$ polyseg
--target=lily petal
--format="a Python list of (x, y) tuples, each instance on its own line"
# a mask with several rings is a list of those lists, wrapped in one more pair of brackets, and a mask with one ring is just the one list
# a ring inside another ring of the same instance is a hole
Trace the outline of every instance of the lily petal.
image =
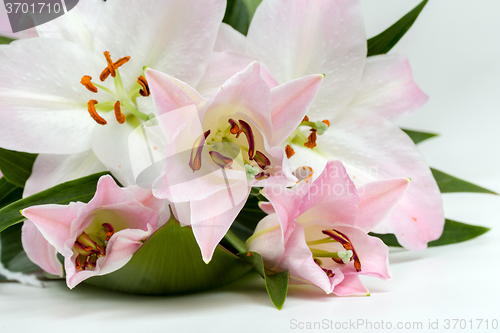
[(171, 111), (184, 107), (192, 105), (203, 105), (207, 100), (202, 96), (193, 88), (187, 84), (159, 71), (151, 69), (146, 69), (146, 75), (157, 112), (159, 116)]
[[(63, 40), (35, 38), (13, 42), (9, 45), (0, 49), (0, 70), (3, 76), (10, 79), (0, 81), (0, 103), (2, 104), (0, 130), (0, 146), (9, 149), (34, 153), (61, 154), (77, 153), (90, 149), (90, 139), (91, 133), (96, 124), (88, 114), (87, 105), (81, 101), (93, 99), (93, 95), (80, 84), (81, 76), (102, 70), (102, 60), (89, 51), (75, 44)], [(65, 95), (61, 97), (61, 87), (65, 87)]]
[(333, 292), (335, 295), (342, 296), (356, 295), (363, 296), (368, 296), (371, 294), (368, 290), (363, 284), (360, 279), (359, 275), (353, 274), (345, 275), (343, 281), (338, 284), (334, 286)]
[(270, 143), (271, 146), (282, 144), (288, 137), (298, 126), (302, 121), (317, 95), (324, 77), (323, 75), (314, 75), (309, 75), (287, 82), (276, 87), (271, 90), (273, 133), (272, 139)]
[[(319, 93), (309, 113), (313, 118), (323, 119), (332, 117), (339, 112), (348, 104), (355, 92), (361, 77), (366, 54), (366, 39), (360, 5), (359, 1), (343, 0), (326, 0), (316, 1), (312, 7), (308, 1), (271, 0), (262, 2), (257, 9), (251, 23), (247, 36), (247, 53), (255, 56), (264, 63), (280, 84), (310, 74), (322, 73), (326, 76)], [(325, 114), (325, 107), (329, 107), (328, 114)]]
[(206, 264), (211, 261), (213, 253), (217, 245), (227, 232), (244, 205), (251, 189), (246, 184), (246, 182), (242, 182), (240, 186), (247, 187), (240, 190), (235, 186), (232, 187), (232, 191), (222, 190), (203, 200), (195, 201), (191, 201), (191, 225), (197, 242), (201, 250), (203, 260)]
[(203, 1), (203, 6), (196, 0), (108, 0), (104, 7), (100, 20), (106, 23), (101, 25), (95, 39), (94, 48), (97, 53), (108, 51), (118, 57), (125, 56), (131, 56), (130, 65), (122, 69), (125, 82), (134, 82), (139, 74), (136, 70), (147, 66), (169, 74), (195, 87), (206, 69), (207, 60), (212, 52), (218, 30), (224, 14), (226, 4), (225, 0), (211, 0)]
[(82, 153), (67, 155), (63, 155), (41, 154), (36, 158), (30, 178), (27, 181), (24, 190), (23, 197), (29, 196), (59, 184), (100, 172), (106, 171), (105, 167), (90, 150)]
[(100, 26), (99, 21), (99, 16), (101, 11), (105, 5), (105, 2), (101, 0), (87, 0), (83, 1), (79, 1), (75, 7), (63, 15), (54, 20), (41, 24), (36, 21), (39, 16), (35, 15), (32, 16), (36, 25), (36, 31), (40, 37), (62, 39), (78, 44), (92, 51), (95, 31)]
[(277, 214), (272, 214), (265, 217), (258, 223), (253, 235), (247, 240), (247, 250), (259, 253), (262, 257), (264, 261), (265, 267), (271, 269), (276, 268), (285, 250), (284, 244), (284, 240), (279, 218)]
[(57, 252), (54, 247), (46, 240), (42, 234), (33, 223), (32, 221), (26, 220), (23, 225), (21, 238), (24, 251), (25, 251), (29, 259), (48, 273), (62, 277), (64, 276), (63, 266), (57, 257)]
[(383, 221), (386, 217), (394, 208), (404, 196), (410, 184), (410, 180), (406, 178), (396, 178), (392, 179), (369, 182), (357, 188), (360, 200), (359, 207), (359, 214), (355, 225), (367, 232), (372, 230)]
[(238, 31), (229, 25), (225, 23), (221, 23), (218, 32), (216, 40), (214, 47), (214, 52), (235, 51), (244, 53), (246, 48), (246, 37)]
[[(333, 120), (329, 128), (318, 141), (318, 146), (312, 150), (304, 147), (294, 146), (296, 154), (290, 159), (301, 160), (309, 164), (315, 163), (320, 170), (320, 154), (341, 160), (355, 184), (363, 184), (370, 181), (404, 177), (410, 178), (412, 182), (406, 194), (398, 205), (376, 229), (371, 231), (382, 233), (394, 233), (401, 245), (412, 250), (420, 250), (426, 248), (427, 242), (440, 238), (444, 225), (444, 218), (441, 195), (435, 180), (427, 164), (415, 145), (408, 136), (394, 124), (373, 113), (363, 112), (359, 110), (348, 109)], [(315, 155), (312, 161), (307, 160), (311, 155)], [(326, 157), (322, 163), (326, 164)]]
[(359, 88), (348, 107), (372, 111), (393, 122), (397, 122), (403, 119), (419, 108), (427, 102), (428, 97), (416, 84), (413, 79), (411, 68), (407, 57), (402, 55), (395, 54), (374, 56), (367, 59)]

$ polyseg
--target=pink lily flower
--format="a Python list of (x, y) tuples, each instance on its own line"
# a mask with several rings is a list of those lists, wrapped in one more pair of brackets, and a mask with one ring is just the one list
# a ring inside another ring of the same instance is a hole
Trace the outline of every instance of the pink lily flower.
[[(29, 207), (23, 210), (22, 214), (30, 220), (39, 231), (28, 235), (23, 232), (23, 245), (29, 258), (43, 269), (50, 273), (62, 276), (62, 268), (56, 257), (52, 247), (64, 257), (64, 267), (66, 274), (66, 281), (69, 288), (73, 288), (84, 280), (93, 276), (104, 275), (117, 270), (125, 265), (153, 232), (167, 220), (169, 216), (160, 216), (159, 212), (164, 211), (164, 201), (158, 200), (152, 196), (151, 192), (137, 187), (120, 188), (110, 176), (104, 176), (99, 180), (95, 195), (89, 203), (73, 202), (68, 205), (56, 205), (52, 204)], [(34, 230), (30, 228), (28, 232)]]
[(225, 234), (244, 204), (252, 186), (264, 187), (279, 184), (283, 186), (293, 185), (297, 180), (291, 172), (282, 143), (298, 126), (315, 97), (324, 75), (308, 75), (271, 89), (262, 77), (260, 63), (254, 62), (224, 83), (212, 98), (206, 99), (189, 85), (170, 76), (148, 68), (146, 74), (163, 132), (168, 141), (166, 162), (161, 175), (154, 184), (154, 196), (175, 203), (177, 212), (183, 211), (181, 222), (192, 226), (194, 234), (201, 249), (204, 261), (209, 262), (216, 246)]
[(247, 241), (248, 249), (259, 253), (263, 258), (267, 270), (277, 272), (289, 270), (292, 284), (311, 284), (323, 289), (327, 294), (332, 292), (338, 295), (369, 295), (358, 275), (366, 275), (384, 279), (391, 278), (388, 263), (388, 247), (379, 239), (366, 234), (383, 221), (404, 195), (408, 187), (409, 178), (398, 178), (368, 183), (357, 188), (348, 176), (342, 163), (338, 161), (329, 161), (321, 175), (312, 182), (307, 178), (291, 189), (273, 187), (264, 189), (263, 193), (271, 201), (262, 205), (263, 209), (270, 214), (259, 223), (254, 234)]
[[(380, 233), (394, 233), (403, 247), (413, 250), (425, 249), (428, 242), (440, 237), (444, 224), (444, 217), (440, 192), (427, 164), (413, 142), (395, 123), (404, 118), (423, 105), (429, 99), (414, 82), (408, 60), (405, 56), (394, 54), (380, 55), (367, 58), (366, 38), (360, 2), (355, 0), (320, 0), (312, 3), (304, 0), (264, 0), (257, 9), (246, 37), (226, 25), (220, 26), (215, 47), (214, 59), (209, 65), (207, 73), (216, 72), (221, 63), (230, 64), (236, 70), (241, 66), (238, 61), (220, 60), (236, 54), (258, 59), (278, 84), (312, 73), (325, 73), (325, 79), (315, 101), (307, 113), (309, 119), (287, 140), (290, 162), (293, 168), (305, 166), (312, 167), (316, 175), (320, 174), (329, 159), (337, 159), (342, 161), (353, 180), (358, 184), (398, 177), (412, 178), (411, 186), (402, 201), (374, 231)], [(210, 82), (208, 77), (201, 82)]]

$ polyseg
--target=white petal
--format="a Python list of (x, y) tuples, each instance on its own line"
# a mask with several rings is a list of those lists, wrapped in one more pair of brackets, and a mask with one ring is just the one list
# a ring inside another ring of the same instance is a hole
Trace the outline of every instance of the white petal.
[(412, 72), (407, 57), (402, 55), (394, 54), (369, 57), (366, 62), (360, 87), (349, 106), (355, 108), (372, 111), (391, 121), (396, 122), (404, 118), (423, 105), (428, 100), (428, 96), (413, 82)]
[(98, 54), (109, 50), (114, 60), (126, 56), (131, 56), (131, 61), (120, 69), (124, 74), (125, 82), (134, 82), (142, 71), (143, 66), (147, 66), (169, 74), (193, 86), (197, 84), (204, 72), (214, 45), (220, 23), (224, 14), (225, 0), (206, 0), (202, 2), (194, 0), (108, 0), (106, 4), (100, 19), (102, 23), (96, 36), (94, 49)]
[(214, 47), (214, 51), (219, 52), (228, 51), (232, 51), (245, 52), (246, 46), (246, 40), (245, 36), (226, 23), (221, 23), (218, 32), (216, 41)]
[(105, 166), (100, 162), (91, 150), (82, 153), (67, 155), (56, 155), (40, 154), (37, 158), (34, 164), (32, 173), (30, 177), (27, 181), (24, 189), (23, 196), (26, 197), (67, 181), (73, 180), (106, 170)]
[[(366, 55), (366, 39), (360, 5), (358, 1), (348, 0), (316, 0), (313, 5), (306, 1), (269, 0), (260, 4), (253, 18), (247, 37), (247, 53), (258, 57), (260, 62), (264, 63), (280, 84), (308, 74), (327, 74), (316, 100), (308, 114), (314, 120), (329, 119), (346, 106), (354, 94), (360, 80)], [(330, 107), (327, 115), (324, 111), (325, 106)]]
[[(84, 0), (79, 2), (76, 6), (65, 14), (47, 23), (36, 26), (36, 29), (40, 37), (63, 39), (80, 45), (90, 50), (93, 50), (93, 40), (95, 31), (100, 25), (98, 20), (101, 11), (105, 5), (105, 2), (101, 0)], [(34, 15), (35, 22), (38, 17), (40, 16)]]
[[(90, 135), (97, 123), (88, 115), (87, 104), (88, 100), (97, 98), (80, 83), (82, 76), (101, 72), (102, 61), (89, 51), (75, 44), (61, 40), (38, 38), (33, 38), (14, 42), (0, 50), (0, 114), (2, 118), (0, 125), (0, 146), (9, 149), (38, 153), (57, 154), (65, 154), (81, 152), (90, 149)], [(105, 94), (98, 95), (107, 98)]]

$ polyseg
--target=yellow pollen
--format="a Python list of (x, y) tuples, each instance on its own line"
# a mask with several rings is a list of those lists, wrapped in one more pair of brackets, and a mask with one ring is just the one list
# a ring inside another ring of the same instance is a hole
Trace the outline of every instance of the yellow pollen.
[(98, 124), (102, 125), (106, 125), (107, 123), (107, 121), (98, 114), (96, 110), (95, 105), (98, 104), (98, 101), (94, 100), (90, 100), (88, 103), (88, 111), (91, 116)]
[(115, 118), (119, 124), (123, 124), (124, 123), (126, 119), (125, 120), (125, 115), (121, 112), (121, 108), (120, 101), (117, 101), (114, 105)]
[(93, 78), (87, 75), (86, 75), (84, 76), (83, 76), (81, 80), (81, 84), (85, 86), (88, 90), (94, 93), (97, 93), (98, 91), (97, 87), (91, 82), (92, 79)]

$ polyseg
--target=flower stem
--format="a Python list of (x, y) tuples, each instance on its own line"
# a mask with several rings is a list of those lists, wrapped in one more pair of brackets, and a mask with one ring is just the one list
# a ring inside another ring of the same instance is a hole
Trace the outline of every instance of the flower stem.
[(224, 237), (239, 253), (242, 253), (247, 252), (246, 246), (244, 242), (239, 239), (231, 230), (228, 230), (228, 231)]

